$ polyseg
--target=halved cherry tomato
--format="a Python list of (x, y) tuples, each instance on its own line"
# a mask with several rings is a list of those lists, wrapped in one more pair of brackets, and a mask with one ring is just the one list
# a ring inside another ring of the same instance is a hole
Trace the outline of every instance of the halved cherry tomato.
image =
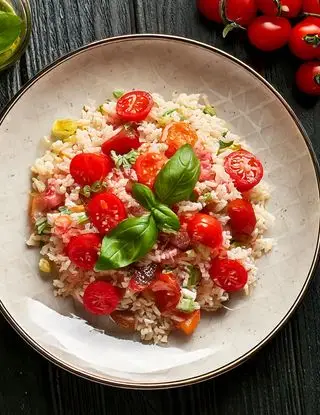
[(248, 279), (248, 274), (245, 268), (238, 261), (227, 259), (223, 259), (215, 258), (211, 264), (210, 275), (215, 284), (220, 287), (227, 292), (233, 292), (241, 290), (246, 284)]
[(320, 96), (320, 61), (314, 61), (312, 62), (307, 62), (301, 65), (296, 74), (296, 83), (299, 89), (303, 92), (311, 95)]
[(225, 159), (224, 162), (224, 166), (226, 171), (230, 176), (233, 181), (236, 188), (241, 192), (247, 191), (251, 189), (258, 184), (261, 180), (263, 176), (263, 167), (260, 161), (251, 153), (245, 150), (241, 150), (230, 153)]
[(291, 18), (297, 17), (302, 7), (302, 0), (256, 0), (257, 7), (264, 15), (273, 16), (278, 16), (280, 13), (282, 17)]
[(98, 234), (94, 233), (88, 233), (76, 236), (72, 238), (66, 248), (66, 253), (71, 261), (76, 265), (81, 268), (87, 270), (93, 269), (98, 258), (98, 254), (101, 242), (101, 239)]
[(134, 331), (136, 323), (134, 313), (130, 311), (122, 310), (116, 311), (118, 310), (111, 312), (110, 316), (115, 323), (120, 327), (126, 330)]
[(200, 243), (210, 247), (210, 248), (215, 249), (220, 247), (223, 241), (222, 231), (222, 227), (219, 221), (215, 218), (207, 214), (197, 213), (191, 219), (188, 223), (187, 228), (188, 233), (192, 241), (196, 243)]
[(290, 36), (289, 45), (291, 52), (299, 58), (304, 60), (319, 59), (320, 57), (320, 17), (310, 17), (312, 16), (306, 18), (296, 25), (293, 29)]
[(155, 153), (151, 152), (149, 153), (143, 154), (138, 157), (133, 167), (137, 174), (138, 180), (139, 182), (148, 186), (151, 188), (153, 187), (156, 177), (161, 169), (168, 160), (166, 156), (162, 153)]
[(113, 164), (110, 158), (104, 155), (101, 155), (89, 153), (82, 153), (77, 155), (71, 160), (70, 169), (70, 173), (73, 178), (80, 186), (91, 185), (95, 182), (103, 180), (112, 169), (113, 168)]
[(177, 328), (183, 331), (186, 335), (190, 335), (194, 332), (198, 325), (200, 321), (200, 310), (196, 310), (190, 314), (186, 314), (186, 319), (177, 325)]
[(263, 51), (273, 51), (282, 47), (287, 44), (289, 40), (291, 31), (291, 26), (289, 22), (286, 18), (274, 16), (259, 16), (255, 18), (248, 28), (248, 37), (251, 44), (257, 48)]
[(139, 134), (136, 128), (129, 126), (124, 126), (120, 132), (103, 143), (101, 147), (103, 154), (109, 155), (112, 150), (119, 154), (125, 154), (134, 149), (139, 148), (141, 144), (139, 140)]
[(228, 203), (227, 209), (227, 213), (230, 218), (230, 224), (232, 231), (233, 235), (251, 235), (251, 234), (255, 228), (256, 224), (256, 217), (252, 205), (249, 201), (242, 199), (236, 199)]
[(108, 315), (112, 313), (117, 307), (122, 297), (120, 289), (107, 282), (103, 281), (95, 281), (88, 285), (84, 292), (83, 299), (83, 303), (86, 310), (93, 314), (98, 315)]
[(118, 101), (116, 107), (116, 111), (118, 116), (125, 121), (134, 121), (136, 122), (144, 120), (148, 115), (152, 108), (154, 103), (152, 96), (148, 92), (142, 91), (132, 91), (123, 95)]
[(303, 11), (307, 13), (311, 13), (320, 14), (320, 0), (303, 0)]
[(166, 152), (166, 157), (172, 157), (179, 148), (185, 144), (189, 144), (192, 146), (194, 146), (198, 139), (197, 133), (188, 123), (182, 122), (176, 122), (166, 126), (163, 131), (161, 140), (169, 146)]
[(161, 312), (166, 312), (175, 308), (178, 304), (180, 300), (181, 294), (180, 287), (176, 277), (173, 273), (163, 273), (158, 275), (157, 279), (151, 284), (150, 288), (155, 296), (155, 301), (158, 308)]
[(108, 192), (103, 192), (105, 193), (96, 194), (87, 205), (87, 209), (89, 217), (94, 226), (98, 229), (101, 234), (105, 234), (115, 227), (123, 220), (127, 217), (126, 209), (122, 201), (116, 196), (112, 193)]
[(64, 203), (65, 195), (57, 193), (54, 188), (50, 187), (45, 192), (37, 194), (31, 196), (30, 211), (30, 216), (32, 221), (36, 220), (38, 216), (42, 213), (50, 210), (55, 209)]

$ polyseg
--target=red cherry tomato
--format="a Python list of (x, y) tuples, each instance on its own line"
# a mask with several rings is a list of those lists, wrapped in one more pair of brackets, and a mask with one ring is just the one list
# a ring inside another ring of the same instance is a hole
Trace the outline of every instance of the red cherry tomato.
[(302, 0), (256, 0), (257, 8), (265, 15), (272, 16), (276, 16), (280, 13), (282, 17), (291, 18), (297, 17), (302, 7)]
[(313, 13), (320, 14), (320, 0), (303, 0), (303, 11), (307, 13)]
[(314, 61), (312, 62), (307, 62), (301, 65), (296, 74), (296, 83), (299, 89), (303, 92), (311, 95), (320, 96), (320, 61)]
[(291, 52), (299, 58), (304, 60), (319, 59), (320, 57), (320, 17), (307, 17), (295, 26), (292, 30), (289, 42), (289, 46), (291, 50)]
[(139, 182), (148, 186), (151, 188), (153, 187), (156, 177), (161, 169), (167, 161), (167, 157), (161, 153), (147, 153), (141, 155), (137, 158), (136, 162), (133, 167), (137, 174), (138, 180)]
[(248, 274), (246, 270), (238, 261), (227, 259), (223, 259), (215, 258), (211, 264), (210, 275), (212, 279), (215, 283), (217, 285), (227, 292), (233, 292), (241, 290), (246, 284), (248, 279)]
[(83, 269), (88, 270), (93, 269), (98, 258), (98, 254), (101, 242), (99, 235), (95, 233), (89, 233), (76, 236), (72, 238), (66, 248), (66, 252), (69, 258), (74, 264)]
[(103, 180), (106, 176), (113, 168), (113, 164), (110, 158), (106, 156), (89, 153), (82, 153), (77, 155), (71, 160), (70, 169), (70, 173), (73, 178), (75, 182), (82, 186), (88, 185), (92, 185), (94, 182)]
[(120, 132), (103, 143), (101, 147), (103, 154), (109, 155), (112, 150), (119, 154), (125, 154), (129, 152), (133, 149), (139, 148), (141, 144), (139, 140), (139, 134), (136, 128), (130, 127), (132, 126), (127, 127), (125, 126)]
[(251, 189), (258, 184), (261, 180), (263, 176), (263, 167), (260, 161), (251, 153), (245, 150), (241, 150), (230, 153), (225, 159), (224, 162), (224, 166), (226, 171), (230, 176), (233, 181), (236, 188), (241, 192), (247, 191)]
[(172, 157), (179, 148), (185, 144), (189, 144), (192, 146), (194, 146), (198, 139), (197, 133), (188, 123), (182, 122), (176, 122), (166, 126), (163, 132), (161, 140), (167, 143), (169, 147), (166, 152), (166, 157)]
[(155, 296), (155, 301), (157, 306), (161, 312), (165, 312), (174, 309), (178, 304), (180, 300), (181, 294), (180, 286), (175, 275), (171, 273), (163, 273), (158, 276), (156, 280), (152, 283), (150, 287)]
[(84, 292), (83, 299), (83, 303), (86, 310), (93, 314), (98, 315), (108, 315), (112, 313), (117, 307), (122, 297), (120, 289), (107, 282), (103, 281), (95, 281), (88, 285)]
[(223, 22), (220, 14), (220, 0), (197, 0), (197, 6), (200, 12), (209, 20), (211, 20), (218, 23), (222, 23)]
[(272, 51), (280, 48), (287, 44), (290, 36), (291, 30), (291, 26), (289, 22), (286, 18), (273, 16), (259, 16), (249, 25), (248, 30), (248, 36), (250, 43), (260, 50), (265, 51)]
[(210, 215), (198, 213), (194, 215), (188, 223), (187, 228), (188, 233), (190, 237), (193, 242), (200, 243), (208, 246), (213, 249), (220, 247), (223, 241), (222, 231), (222, 227), (219, 221)]
[(232, 231), (233, 235), (251, 235), (251, 234), (255, 228), (256, 224), (256, 217), (252, 205), (249, 201), (242, 199), (236, 199), (228, 203), (227, 209), (227, 213), (230, 218), (230, 224)]
[(242, 26), (247, 26), (255, 17), (257, 13), (256, 0), (225, 0), (226, 15), (227, 19), (238, 24)]
[(87, 205), (87, 211), (90, 219), (94, 226), (98, 229), (101, 234), (105, 234), (115, 227), (123, 220), (127, 217), (126, 209), (122, 201), (118, 197), (113, 194), (109, 192), (103, 192), (105, 193), (96, 194)]
[(142, 91), (132, 91), (123, 95), (118, 101), (116, 106), (116, 110), (117, 114), (122, 120), (127, 121), (132, 121), (136, 122), (144, 120), (148, 115), (152, 108), (154, 102), (152, 96), (148, 92)]
[[(247, 26), (250, 22), (255, 16), (257, 11), (256, 5), (254, 0), (225, 0), (224, 2), (226, 18), (230, 21), (235, 22), (242, 26)], [(207, 18), (218, 23), (222, 23), (223, 21), (221, 16), (220, 5), (221, 2), (218, 0), (198, 0), (197, 5), (200, 12)]]

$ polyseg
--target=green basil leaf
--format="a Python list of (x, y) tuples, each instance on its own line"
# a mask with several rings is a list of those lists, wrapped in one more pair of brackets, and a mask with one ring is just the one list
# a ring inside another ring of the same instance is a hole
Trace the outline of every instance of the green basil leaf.
[(157, 206), (152, 209), (152, 214), (155, 220), (157, 226), (160, 231), (168, 231), (172, 230), (177, 231), (180, 229), (180, 223), (177, 215), (167, 206), (163, 204), (158, 204)]
[(191, 145), (187, 144), (182, 146), (160, 171), (156, 179), (155, 186), (155, 192), (158, 199), (164, 204), (171, 205), (180, 201), (189, 199), (200, 175), (200, 163), (193, 150)]
[(157, 204), (157, 202), (153, 193), (151, 189), (147, 186), (139, 183), (135, 183), (132, 188), (132, 193), (134, 198), (145, 208), (151, 211)]
[(100, 271), (114, 269), (118, 269), (127, 266), (140, 259), (150, 251), (156, 242), (158, 234), (157, 228), (154, 220), (151, 215), (144, 215), (146, 216), (130, 218), (123, 221), (107, 235), (103, 239), (100, 255), (95, 267), (96, 271)]
[(22, 24), (21, 18), (12, 13), (0, 12), (0, 53), (5, 52), (15, 41), (19, 36), (21, 32)]

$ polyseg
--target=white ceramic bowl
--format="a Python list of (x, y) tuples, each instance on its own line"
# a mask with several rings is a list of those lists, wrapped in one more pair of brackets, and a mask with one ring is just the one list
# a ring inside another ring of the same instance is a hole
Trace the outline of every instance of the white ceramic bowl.
[[(306, 135), (294, 114), (285, 102), (266, 81), (243, 63), (212, 47), (189, 40), (160, 35), (143, 35), (108, 39), (85, 47), (59, 60), (43, 71), (16, 96), (6, 109), (1, 119), (0, 134), (2, 157), (0, 173), (1, 189), (1, 208), (0, 261), (2, 269), (0, 283), (0, 304), (4, 315), (21, 336), (44, 356), (69, 371), (103, 383), (135, 388), (158, 388), (188, 384), (212, 377), (230, 369), (243, 361), (259, 348), (283, 325), (302, 297), (315, 267), (319, 248), (319, 181), (316, 160)], [(159, 92), (168, 98), (173, 91), (206, 93), (221, 117), (227, 119), (237, 133), (245, 138), (265, 165), (266, 179), (272, 186), (272, 198), (269, 207), (277, 219), (271, 235), (277, 239), (277, 245), (272, 253), (259, 261), (260, 278), (252, 297), (233, 300), (229, 305), (235, 311), (225, 311), (202, 320), (199, 328), (191, 339), (174, 338), (167, 348), (142, 344), (95, 331), (82, 320), (70, 319), (69, 314), (77, 312), (72, 302), (54, 298), (50, 281), (45, 281), (37, 274), (38, 250), (30, 250), (26, 248), (28, 191), (30, 185), (29, 168), (39, 153), (39, 141), (49, 130), (53, 120), (60, 117), (77, 117), (84, 103), (91, 99), (101, 102), (110, 95), (115, 88), (129, 89), (136, 88)]]

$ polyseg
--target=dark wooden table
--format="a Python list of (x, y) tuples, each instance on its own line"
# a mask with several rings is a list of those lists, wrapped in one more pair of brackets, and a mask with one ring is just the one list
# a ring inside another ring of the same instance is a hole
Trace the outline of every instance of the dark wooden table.
[[(98, 415), (103, 414), (140, 415), (158, 414), (175, 415), (240, 414), (251, 415), (320, 415), (320, 405), (320, 275), (318, 271), (302, 304), (289, 322), (273, 340), (249, 361), (226, 375), (199, 385), (173, 390), (149, 392), (114, 389), (85, 381), (57, 368), (28, 347), (0, 316), (0, 415), (28, 414), (37, 415), (57, 414)], [(224, 41), (221, 36), (221, 29), (205, 21), (198, 15), (194, 0), (32, 0), (33, 16), (33, 35), (27, 52), (16, 67), (0, 75), (0, 111), (19, 88), (46, 65), (62, 55), (92, 41), (110, 36), (134, 33), (160, 33), (173, 34), (192, 38), (214, 45), (247, 62), (266, 77), (280, 92), (293, 108), (308, 132), (318, 156), (320, 155), (320, 102), (302, 97), (291, 88), (297, 63), (285, 49), (267, 56), (255, 51), (246, 44), (242, 34), (234, 34)]]

